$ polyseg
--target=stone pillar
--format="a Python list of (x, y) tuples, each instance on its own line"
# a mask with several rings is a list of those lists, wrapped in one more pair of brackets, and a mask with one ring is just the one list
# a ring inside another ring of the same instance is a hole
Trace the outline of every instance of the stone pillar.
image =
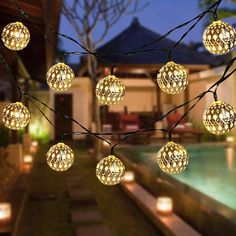
[[(11, 68), (11, 70), (14, 78), (17, 83), (18, 77), (17, 79), (18, 73), (18, 66), (17, 59), (12, 63)], [(17, 102), (18, 98), (18, 92), (15, 86), (12, 83), (11, 96), (11, 102)], [(13, 144), (17, 144), (18, 142), (18, 138), (17, 131), (13, 130), (11, 130), (11, 143)]]

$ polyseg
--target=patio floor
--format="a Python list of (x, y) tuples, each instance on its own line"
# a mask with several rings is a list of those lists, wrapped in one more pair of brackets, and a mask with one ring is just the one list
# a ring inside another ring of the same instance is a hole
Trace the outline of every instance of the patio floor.
[[(113, 236), (141, 236), (146, 235), (155, 236), (162, 235), (137, 207), (126, 195), (119, 186), (113, 187), (107, 187), (101, 184), (97, 179), (95, 175), (95, 164), (91, 160), (86, 149), (79, 147), (79, 149), (73, 148), (75, 152), (75, 162), (71, 170), (64, 173), (53, 172), (47, 165), (45, 159), (45, 154), (48, 148), (44, 146), (39, 151), (35, 165), (33, 169), (32, 180), (28, 197), (20, 224), (17, 236), (66, 236), (72, 235), (91, 226), (91, 230), (94, 228), (102, 228), (107, 227)], [(90, 221), (86, 222), (81, 221), (75, 222), (71, 222), (71, 213), (77, 216), (85, 211), (90, 212), (94, 212), (101, 217), (101, 221), (97, 222)], [(86, 195), (85, 192), (89, 193), (88, 197), (78, 196), (78, 200), (75, 199), (77, 194)]]

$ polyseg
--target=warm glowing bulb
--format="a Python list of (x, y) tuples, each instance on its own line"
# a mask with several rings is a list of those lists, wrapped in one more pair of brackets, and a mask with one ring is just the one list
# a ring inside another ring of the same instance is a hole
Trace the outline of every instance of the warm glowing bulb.
[(75, 77), (73, 70), (67, 65), (63, 63), (57, 63), (49, 69), (46, 76), (47, 82), (49, 86), (52, 90), (59, 91), (65, 91), (70, 88)]
[(209, 52), (213, 54), (222, 55), (227, 53), (230, 52), (235, 45), (236, 41), (236, 32), (234, 28), (230, 25), (227, 23), (217, 20), (219, 21), (215, 21), (206, 28), (203, 35), (203, 41), (204, 45)]
[(96, 96), (100, 101), (102, 103), (108, 105), (116, 104), (122, 101), (125, 94), (125, 87), (122, 81), (115, 76), (114, 75), (110, 75), (104, 78), (100, 81), (99, 82), (96, 87)]
[(169, 174), (177, 174), (183, 172), (186, 168), (188, 164), (189, 160), (189, 156), (187, 152), (183, 146), (175, 143), (171, 141), (166, 144), (166, 145), (162, 147), (158, 153), (157, 158), (157, 160), (158, 164), (162, 171), (163, 171)]
[(7, 202), (0, 202), (0, 224), (2, 223), (6, 223), (10, 221), (11, 220), (12, 212), (11, 204)]
[(97, 177), (100, 181), (102, 183), (105, 185), (115, 185), (119, 183), (122, 179), (124, 175), (125, 169), (124, 165), (123, 164), (119, 159), (112, 155), (106, 157), (99, 162), (96, 167), (96, 175)]
[(8, 24), (4, 27), (1, 36), (1, 38), (4, 44), (8, 49), (17, 51), (20, 50), (24, 49), (28, 44), (30, 40), (30, 33), (27, 27), (20, 22), (16, 22)]
[(135, 176), (134, 172), (130, 171), (126, 171), (123, 177), (122, 182), (127, 183), (133, 183), (135, 180)]
[(214, 101), (205, 111), (203, 117), (203, 123), (207, 130), (212, 133), (218, 135), (222, 135), (228, 132), (234, 127), (236, 120), (236, 116), (235, 109), (230, 105), (221, 101)]
[(175, 62), (171, 61), (169, 62), (161, 68), (157, 76), (157, 81), (159, 86), (161, 90), (168, 94), (178, 94), (182, 92), (187, 87), (188, 83), (188, 73), (187, 71), (182, 65), (174, 63)]
[(171, 198), (169, 197), (158, 197), (157, 199), (156, 206), (157, 212), (162, 215), (168, 215), (172, 214), (173, 210), (173, 202)]
[(71, 148), (63, 143), (58, 143), (50, 148), (46, 155), (47, 160), (47, 164), (48, 164), (50, 168), (56, 171), (65, 171), (69, 169), (72, 165), (74, 161), (74, 154)]
[(11, 103), (6, 106), (3, 111), (2, 116), (3, 124), (4, 122), (5, 126), (9, 128), (9, 129), (18, 130), (25, 128), (28, 124), (30, 119), (30, 114), (27, 108), (21, 102), (17, 102), (15, 103)]

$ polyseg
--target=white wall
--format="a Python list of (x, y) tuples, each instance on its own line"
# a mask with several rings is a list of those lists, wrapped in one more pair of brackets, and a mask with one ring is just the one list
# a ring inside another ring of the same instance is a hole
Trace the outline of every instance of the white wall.
[(125, 96), (122, 102), (118, 104), (112, 105), (109, 108), (110, 111), (117, 112), (122, 112), (124, 111), (124, 107), (127, 106), (128, 108), (128, 112), (139, 112), (144, 111), (148, 112), (152, 111), (154, 106), (156, 106), (156, 87), (154, 83), (150, 80), (146, 79), (121, 79), (124, 84), (126, 88), (125, 92)]

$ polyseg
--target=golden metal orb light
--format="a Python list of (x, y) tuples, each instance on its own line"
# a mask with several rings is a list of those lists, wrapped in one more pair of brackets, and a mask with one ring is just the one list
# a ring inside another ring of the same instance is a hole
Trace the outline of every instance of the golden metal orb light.
[(56, 171), (65, 171), (69, 169), (72, 165), (74, 161), (74, 154), (71, 148), (65, 144), (63, 143), (58, 143), (50, 148), (46, 155), (47, 160), (47, 164), (48, 164), (50, 168)]
[(206, 28), (203, 35), (203, 41), (204, 45), (209, 52), (213, 54), (222, 55), (227, 53), (230, 52), (235, 45), (236, 41), (236, 32), (234, 28), (230, 25), (226, 23), (219, 20), (215, 21)]
[(106, 105), (109, 105), (116, 104), (122, 101), (125, 94), (125, 87), (122, 81), (115, 76), (114, 75), (110, 75), (104, 78), (97, 84), (95, 94), (96, 92), (96, 97), (98, 98), (100, 102)]
[(4, 27), (1, 35), (1, 39), (6, 47), (11, 50), (18, 51), (24, 49), (28, 44), (30, 40), (30, 33), (28, 29), (23, 23), (19, 22), (12, 22), (14, 23), (10, 23)]
[(109, 155), (101, 160), (97, 165), (96, 168), (96, 175), (100, 182), (105, 185), (115, 185), (121, 182), (125, 172), (125, 167), (121, 161), (113, 155)]
[(161, 90), (168, 94), (178, 94), (182, 92), (187, 87), (188, 83), (188, 73), (186, 69), (182, 65), (174, 63), (173, 61), (169, 61), (168, 63), (161, 68), (157, 76), (157, 81), (159, 86)]
[(228, 132), (234, 127), (236, 120), (236, 116), (235, 109), (230, 105), (221, 101), (215, 101), (206, 109), (203, 115), (203, 123), (206, 129), (210, 132), (217, 135), (222, 135)]
[(166, 145), (162, 147), (158, 153), (157, 158), (157, 160), (158, 164), (162, 171), (163, 171), (168, 174), (175, 174), (182, 173), (186, 168), (188, 164), (189, 160), (189, 156), (187, 152), (183, 146), (175, 143), (171, 141), (166, 144)]
[(73, 70), (67, 65), (63, 63), (57, 63), (49, 69), (46, 76), (47, 82), (49, 86), (52, 90), (59, 91), (65, 91), (69, 88), (70, 88), (75, 77)]
[(3, 110), (2, 117), (3, 122), (7, 128), (14, 130), (19, 130), (25, 128), (28, 124), (30, 120), (30, 115), (29, 111), (26, 106), (24, 106), (21, 102), (17, 102), (15, 103), (11, 103), (6, 106)]

